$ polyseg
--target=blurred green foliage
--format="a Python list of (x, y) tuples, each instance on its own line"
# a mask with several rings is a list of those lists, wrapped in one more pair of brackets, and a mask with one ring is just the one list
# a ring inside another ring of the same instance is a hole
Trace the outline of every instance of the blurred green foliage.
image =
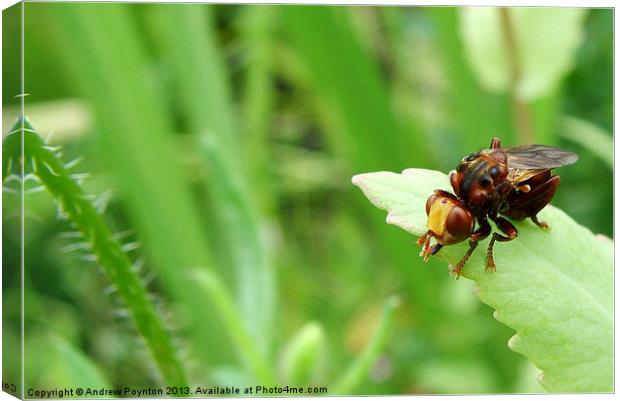
[[(491, 310), (471, 296), (471, 282), (451, 280), (444, 263), (433, 261), (423, 266), (411, 236), (385, 224), (383, 213), (370, 206), (349, 180), (354, 173), (421, 167), (450, 171), (465, 154), (488, 145), (492, 136), (500, 136), (506, 146), (522, 142), (510, 94), (486, 91), (468, 64), (460, 28), (461, 9), (435, 8), (25, 3), (25, 82), (27, 117), (54, 144), (62, 145), (65, 162), (82, 157), (74, 171), (92, 173), (82, 187), (93, 195), (113, 191), (104, 219), (115, 232), (131, 230), (122, 241), (141, 243), (140, 249), (128, 251), (131, 258), (146, 260), (141, 275), (157, 275), (149, 287), (184, 354), (189, 380), (194, 384), (261, 385), (252, 366), (266, 366), (275, 383), (293, 380), (335, 389), (367, 354), (372, 354), (367, 367), (356, 372), (345, 392), (359, 394), (443, 393), (541, 391), (526, 360), (505, 347), (512, 331), (491, 318)], [(44, 191), (26, 195), (26, 307), (34, 311), (25, 321), (27, 387), (59, 383), (148, 386), (158, 382), (154, 363), (115, 296), (107, 294), (108, 279), (79, 252), (62, 252), (72, 241), (61, 233), (71, 230), (69, 223), (58, 219), (53, 198)], [(546, 96), (526, 101), (534, 140), (576, 151), (581, 157), (577, 165), (558, 170), (563, 182), (553, 203), (596, 233), (612, 236), (612, 169), (608, 161), (613, 112), (612, 9), (587, 10), (573, 67)], [(3, 193), (3, 289), (8, 301), (19, 285), (19, 198)], [(231, 327), (204, 284), (189, 273), (197, 269), (216, 274), (225, 301), (230, 299), (257, 358), (246, 364)], [(16, 114), (15, 80), (20, 70), (15, 58), (3, 56), (3, 116)], [(4, 54), (18, 55), (19, 22), (14, 7), (3, 13)], [(5, 342), (19, 337), (18, 314), (5, 313)], [(382, 312), (384, 303), (395, 293), (401, 298), (398, 310)], [(59, 362), (53, 378), (40, 369), (52, 357)], [(599, 130), (595, 151), (583, 126)], [(560, 128), (572, 121), (572, 135), (561, 136)], [(3, 372), (19, 369), (13, 358)], [(313, 358), (302, 347), (317, 348)]]

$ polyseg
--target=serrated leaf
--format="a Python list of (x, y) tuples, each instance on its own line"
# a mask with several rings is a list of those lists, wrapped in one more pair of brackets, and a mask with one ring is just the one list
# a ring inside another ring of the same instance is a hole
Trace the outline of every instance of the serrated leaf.
[[(582, 22), (587, 14), (587, 9), (571, 8), (524, 8), (508, 8), (511, 21), (521, 75), (516, 90), (519, 97), (524, 100), (532, 100), (548, 94), (563, 77), (573, 68), (576, 51), (583, 38)], [(510, 65), (500, 14), (500, 9), (496, 7), (467, 7), (460, 10), (460, 28), (468, 63), (482, 85), (487, 89), (504, 93), (510, 89), (512, 69)]]
[[(494, 252), (497, 271), (489, 274), (484, 271), (484, 259), (487, 240), (482, 241), (463, 271), (463, 276), (477, 282), (475, 293), (481, 301), (496, 309), (494, 317), (518, 332), (507, 343), (511, 349), (530, 358), (543, 373), (538, 379), (546, 389), (553, 392), (611, 392), (613, 388), (613, 241), (594, 234), (578, 224), (562, 211), (552, 206), (547, 206), (538, 216), (550, 224), (551, 231), (542, 230), (529, 221), (514, 222), (520, 234), (514, 241), (496, 244)], [(353, 177), (352, 182), (359, 187), (375, 206), (388, 211), (387, 222), (398, 226), (417, 236), (422, 235), (426, 230), (425, 202), (434, 189), (450, 189), (448, 177), (441, 172), (419, 169), (408, 169), (401, 174), (382, 172), (362, 174)], [(467, 249), (466, 243), (444, 247), (436, 256), (453, 264), (457, 262)]]

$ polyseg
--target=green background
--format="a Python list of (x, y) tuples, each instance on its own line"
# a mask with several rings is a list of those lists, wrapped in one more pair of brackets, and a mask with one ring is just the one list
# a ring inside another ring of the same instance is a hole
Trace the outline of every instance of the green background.
[[(384, 213), (370, 205), (349, 178), (356, 173), (421, 167), (449, 172), (465, 154), (487, 146), (493, 136), (500, 136), (505, 146), (523, 144), (526, 137), (515, 121), (513, 93), (485, 88), (470, 64), (462, 28), (464, 8), (92, 4), (25, 3), (25, 74), (26, 114), (33, 126), (54, 145), (62, 145), (64, 162), (83, 158), (72, 171), (91, 174), (82, 185), (90, 195), (110, 195), (104, 219), (125, 244), (141, 245), (128, 251), (132, 260), (145, 260), (141, 275), (152, 279), (147, 286), (180, 348), (192, 385), (261, 385), (244, 363), (237, 345), (200, 286), (185, 286), (180, 278), (191, 268), (216, 272), (235, 299), (236, 310), (276, 383), (324, 386), (350, 394), (541, 392), (533, 366), (505, 346), (513, 331), (493, 319), (491, 310), (471, 295), (472, 282), (450, 278), (445, 264), (435, 260), (423, 265), (412, 236), (384, 223)], [(26, 290), (25, 353), (26, 387), (158, 385), (156, 366), (97, 264), (83, 260), (87, 253), (70, 237), (71, 223), (59, 219), (53, 198), (44, 191), (26, 194)], [(579, 153), (579, 163), (558, 170), (563, 180), (553, 203), (594, 232), (612, 237), (612, 188), (611, 137), (613, 110), (612, 9), (586, 10), (578, 25), (580, 44), (568, 55), (573, 63), (542, 97), (520, 101), (530, 117), (531, 142), (555, 145)], [(4, 373), (19, 371), (13, 345), (18, 339), (19, 232), (18, 197), (3, 193)], [(19, 8), (3, 11), (3, 134), (13, 124), (18, 102)], [(371, 341), (385, 301), (394, 294), (401, 299), (378, 356), (349, 385), (342, 387), (341, 377)]]

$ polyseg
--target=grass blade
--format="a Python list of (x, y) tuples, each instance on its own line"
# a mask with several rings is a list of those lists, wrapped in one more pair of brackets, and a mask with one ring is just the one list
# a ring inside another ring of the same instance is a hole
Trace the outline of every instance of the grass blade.
[(212, 329), (219, 321), (201, 290), (181, 272), (191, 268), (213, 268), (205, 234), (196, 217), (200, 215), (176, 160), (175, 143), (172, 137), (172, 123), (161, 94), (149, 82), (145, 62), (148, 58), (127, 5), (121, 4), (60, 4), (29, 3), (27, 7), (36, 8), (55, 16), (54, 31), (50, 32), (64, 60), (70, 60), (68, 71), (92, 105), (98, 127), (102, 135), (102, 150), (121, 192), (135, 228), (144, 244), (144, 249), (153, 262), (152, 266), (158, 271), (162, 283), (186, 311), (200, 311), (201, 319), (188, 319), (193, 338), (200, 342), (197, 353), (209, 363), (230, 358), (230, 345), (220, 332)]
[(238, 354), (261, 384), (268, 387), (274, 384), (274, 380), (270, 369), (256, 347), (253, 337), (247, 330), (239, 312), (235, 306), (233, 301), (226, 289), (226, 285), (214, 274), (204, 271), (194, 271), (191, 275), (207, 292), (221, 317), (224, 322), (224, 326), (236, 345)]
[[(183, 112), (188, 121), (203, 163), (210, 176), (208, 183), (210, 197), (237, 274), (236, 292), (238, 297), (239, 311), (261, 351), (266, 354), (270, 345), (275, 302), (275, 278), (273, 266), (268, 259), (261, 237), (258, 215), (245, 175), (244, 155), (245, 149), (240, 146), (239, 127), (235, 123), (224, 59), (217, 48), (211, 20), (212, 7), (204, 5), (191, 5), (164, 7), (158, 5), (150, 11), (161, 35), (160, 42), (173, 76), (179, 87), (184, 106)], [(183, 57), (187, 54), (193, 54), (193, 62), (188, 64)]]
[(564, 138), (578, 144), (588, 150), (602, 161), (612, 170), (614, 165), (613, 154), (613, 141), (611, 136), (601, 128), (594, 124), (585, 120), (570, 116), (565, 116), (561, 119), (560, 126), (559, 135)]
[(389, 334), (395, 311), (400, 302), (398, 298), (394, 296), (386, 301), (384, 306), (382, 315), (373, 335), (370, 341), (358, 357), (345, 372), (343, 376), (334, 386), (333, 394), (340, 395), (349, 395), (364, 380), (369, 370), (379, 355)]

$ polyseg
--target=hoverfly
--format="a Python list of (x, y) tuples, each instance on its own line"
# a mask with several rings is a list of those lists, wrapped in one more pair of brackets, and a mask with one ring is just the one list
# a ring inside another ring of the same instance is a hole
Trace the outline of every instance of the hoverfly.
[[(450, 172), (449, 177), (454, 194), (438, 189), (426, 201), (427, 225), (428, 231), (418, 240), (418, 244), (423, 246), (420, 255), (426, 261), (444, 246), (459, 243), (469, 238), (469, 248), (457, 265), (450, 269), (458, 280), (462, 270), (479, 241), (493, 233), (487, 249), (485, 271), (495, 271), (496, 267), (493, 257), (493, 247), (496, 241), (503, 242), (510, 241), (517, 237), (518, 232), (516, 228), (506, 217), (516, 220), (529, 218), (538, 226), (544, 229), (548, 228), (547, 224), (538, 220), (537, 215), (552, 199), (560, 182), (560, 177), (551, 173), (551, 169), (575, 163), (578, 159), (577, 155), (568, 151), (546, 145), (530, 145), (502, 148), (500, 139), (496, 137), (491, 141), (490, 147), (471, 154), (463, 158), (456, 169)], [(488, 220), (493, 221), (501, 233), (493, 232)], [(433, 237), (436, 242), (432, 247), (430, 242)]]

